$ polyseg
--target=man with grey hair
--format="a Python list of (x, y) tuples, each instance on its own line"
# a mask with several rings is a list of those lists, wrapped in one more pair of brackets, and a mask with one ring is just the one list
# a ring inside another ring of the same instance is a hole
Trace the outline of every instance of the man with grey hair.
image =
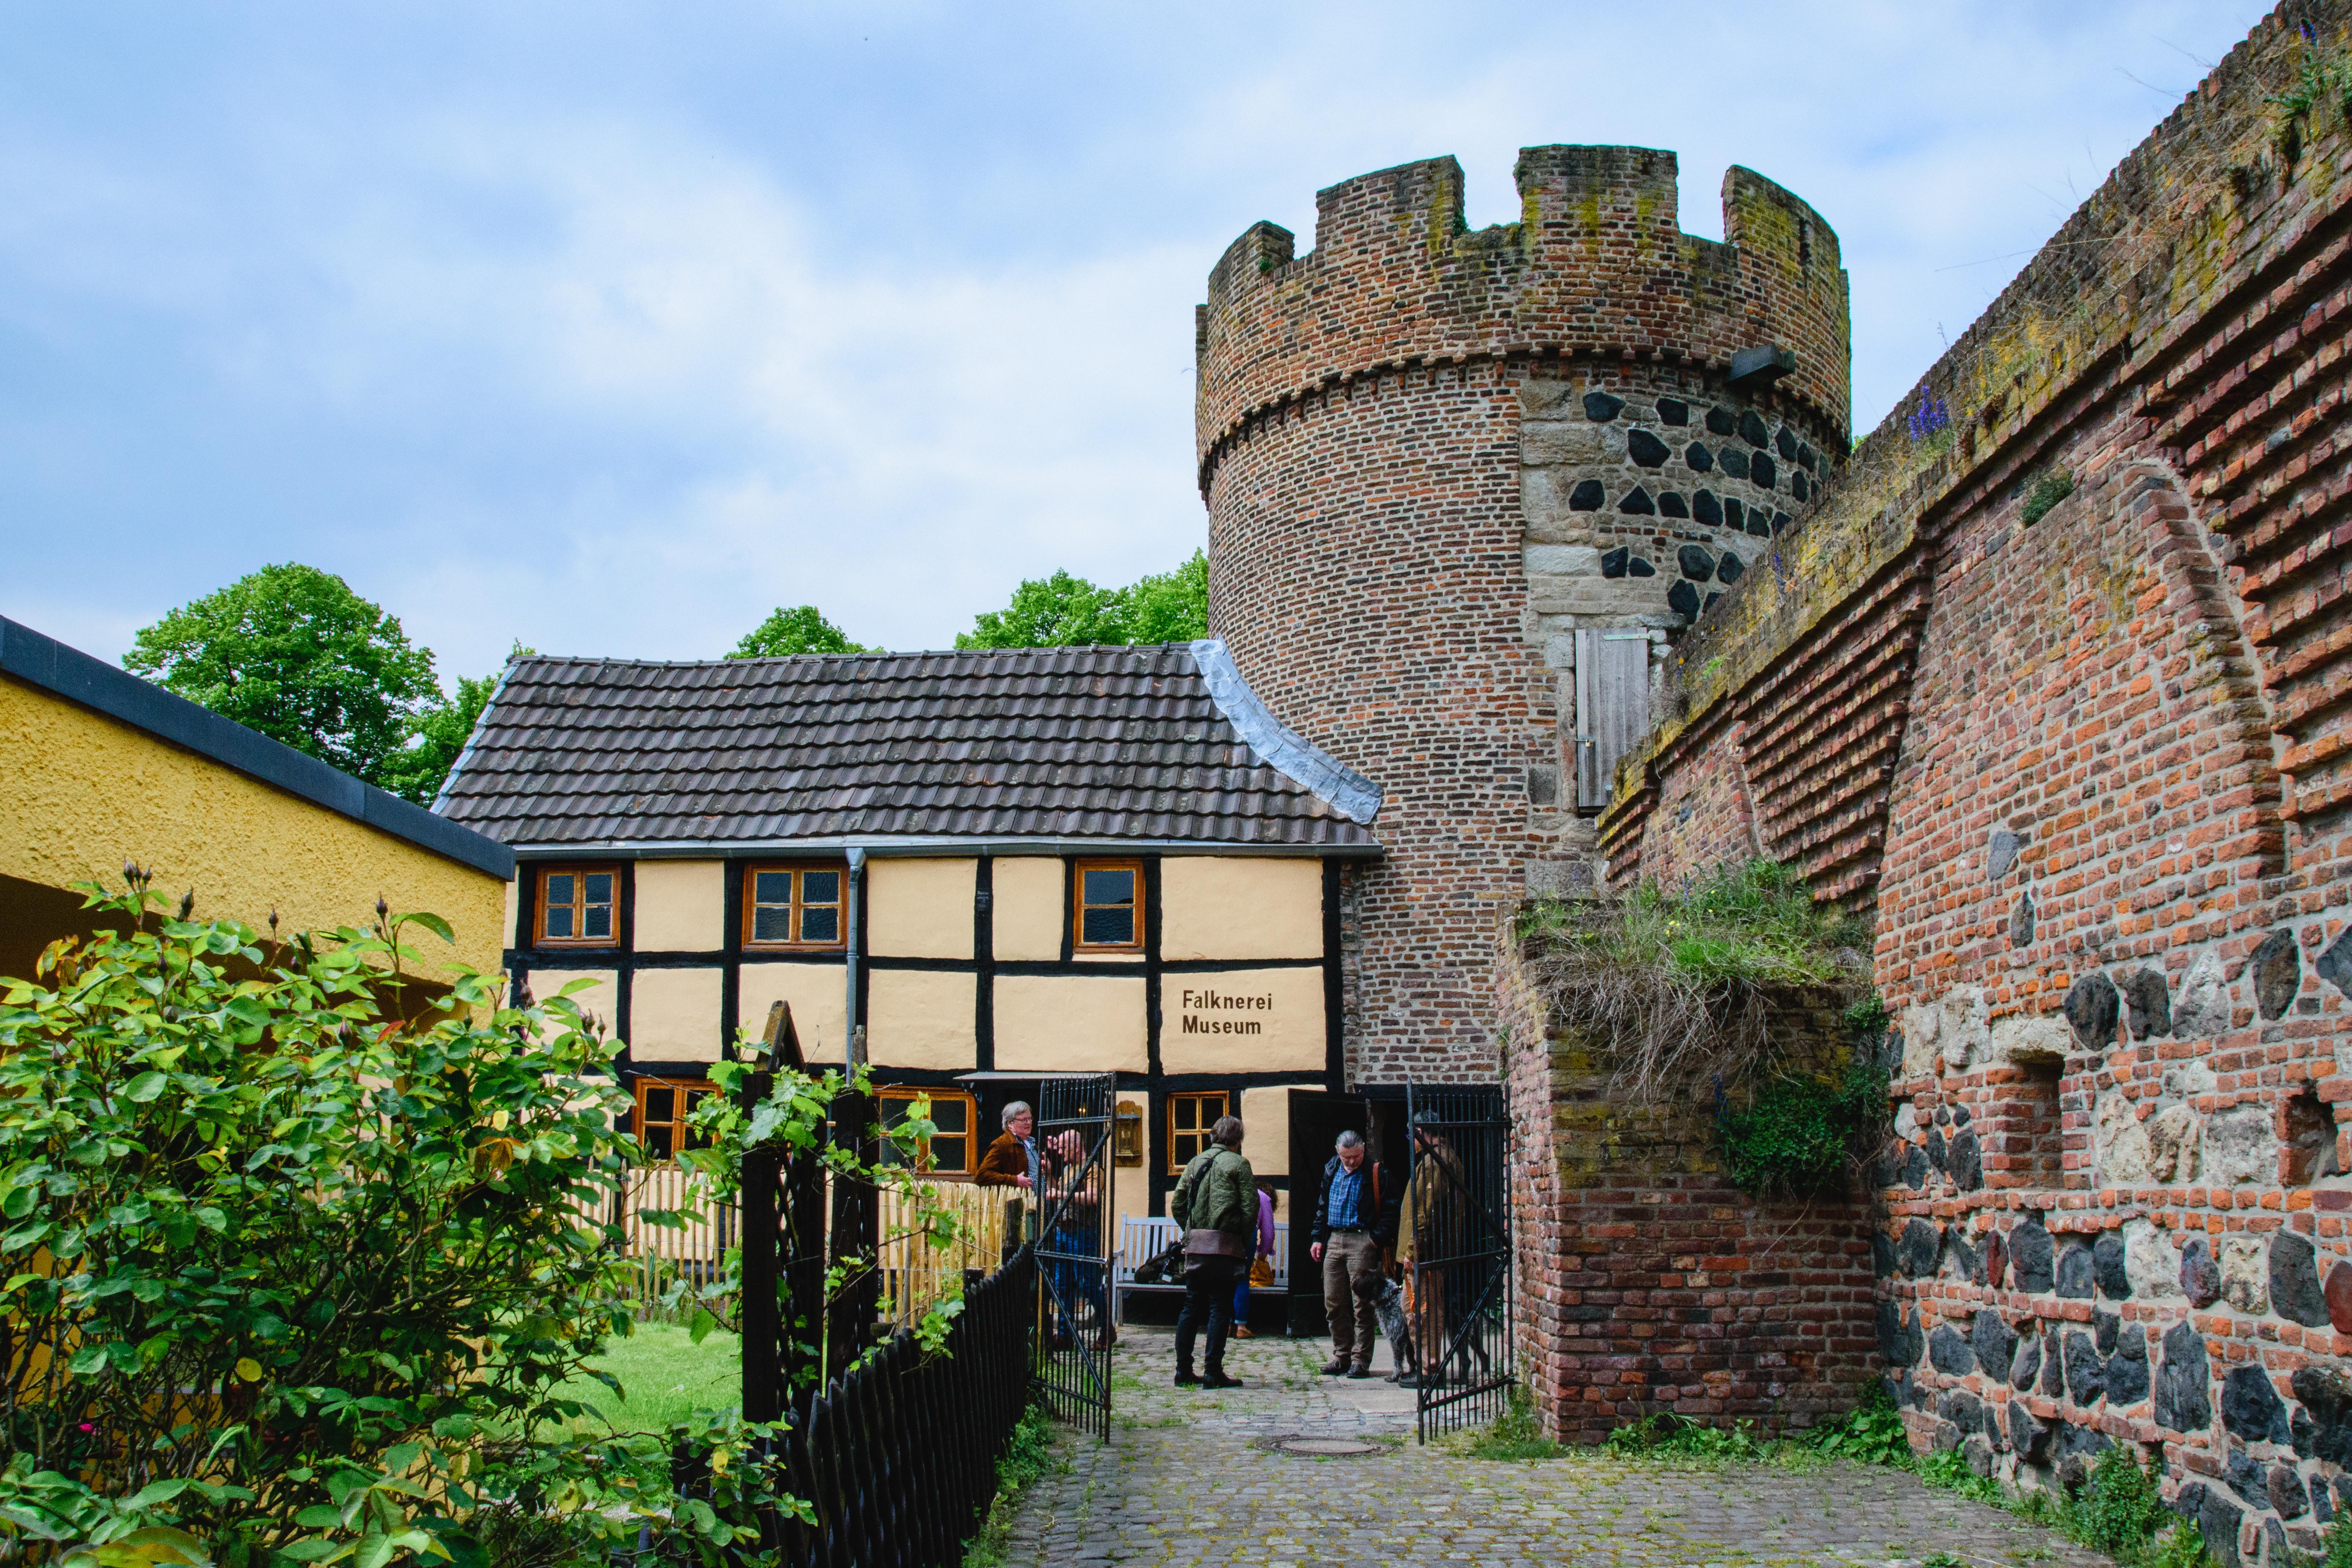
[(1015, 1186), (1034, 1192), (1039, 1175), (1040, 1154), (1034, 1136), (1034, 1118), (1032, 1107), (1026, 1101), (1013, 1100), (1005, 1105), (1001, 1114), (1002, 1133), (991, 1144), (974, 1174), (977, 1186)]
[(1365, 1142), (1356, 1131), (1344, 1131), (1337, 1137), (1335, 1154), (1324, 1169), (1313, 1218), (1310, 1257), (1322, 1266), (1326, 1309), (1334, 1348), (1332, 1359), (1322, 1369), (1323, 1374), (1366, 1378), (1378, 1340), (1376, 1301), (1383, 1274), (1383, 1248), (1394, 1240), (1398, 1195), (1385, 1194), (1379, 1163), (1368, 1162)]

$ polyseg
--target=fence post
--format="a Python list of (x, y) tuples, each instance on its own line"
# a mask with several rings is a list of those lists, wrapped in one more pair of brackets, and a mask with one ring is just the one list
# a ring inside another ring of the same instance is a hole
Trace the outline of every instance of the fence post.
[[(779, 1321), (778, 1195), (781, 1158), (774, 1149), (758, 1148), (746, 1151), (740, 1163), (741, 1262), (741, 1393), (744, 1419), (756, 1423), (778, 1420), (783, 1413), (782, 1371), (784, 1339)], [(772, 1081), (770, 1073), (749, 1074), (741, 1088), (742, 1108), (747, 1115), (766, 1098)]]
[[(878, 1204), (876, 1191), (869, 1181), (844, 1177), (838, 1171), (834, 1176), (830, 1258), (836, 1267), (846, 1265), (850, 1279), (832, 1302), (825, 1325), (827, 1377), (835, 1375), (865, 1349), (873, 1331), (878, 1303)], [(853, 1152), (861, 1165), (870, 1164), (875, 1157), (875, 1106), (871, 1096), (845, 1090), (835, 1099), (831, 1107), (834, 1146)]]

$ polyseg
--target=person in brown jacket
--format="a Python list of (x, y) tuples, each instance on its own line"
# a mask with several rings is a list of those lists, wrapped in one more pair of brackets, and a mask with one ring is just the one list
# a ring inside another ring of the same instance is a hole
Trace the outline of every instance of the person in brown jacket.
[(977, 1186), (1015, 1186), (1034, 1192), (1039, 1176), (1040, 1154), (1034, 1134), (1034, 1114), (1027, 1101), (1009, 1101), (1001, 1113), (1002, 1133), (990, 1144), (974, 1175)]

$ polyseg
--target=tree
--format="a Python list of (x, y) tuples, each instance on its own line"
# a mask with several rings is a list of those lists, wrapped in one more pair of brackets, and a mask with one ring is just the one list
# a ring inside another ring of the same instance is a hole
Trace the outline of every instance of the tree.
[(414, 722), (412, 743), (386, 763), (380, 787), (422, 805), (430, 806), (457, 763), (499, 683), (496, 676), (458, 679), (456, 696), (430, 702)]
[(341, 578), (290, 562), (267, 566), (216, 592), (178, 608), (139, 632), (123, 665), (173, 692), (371, 783), (382, 784), (426, 706), (441, 700), (430, 651), (410, 645), (398, 619), (355, 594)]
[(1146, 576), (1125, 589), (1105, 589), (1063, 571), (1019, 584), (1006, 610), (978, 615), (972, 632), (956, 637), (958, 648), (999, 648), (1065, 646), (1108, 646), (1192, 640), (1206, 636), (1206, 563), (1204, 552), (1196, 551), (1192, 558), (1170, 573)]
[(811, 604), (798, 606), (776, 608), (760, 626), (745, 636), (726, 658), (739, 659), (812, 654), (854, 654), (883, 651), (849, 641), (843, 631)]

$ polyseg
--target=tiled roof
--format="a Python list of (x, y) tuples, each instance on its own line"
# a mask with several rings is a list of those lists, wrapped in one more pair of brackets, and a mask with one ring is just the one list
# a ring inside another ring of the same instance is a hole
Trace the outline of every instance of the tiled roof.
[(435, 809), (455, 821), (514, 847), (748, 845), (950, 837), (1147, 840), (1377, 852), (1367, 824), (1380, 803), (1378, 789), (1279, 726), (1241, 683), (1219, 643), (665, 662), (533, 657), (514, 659)]

